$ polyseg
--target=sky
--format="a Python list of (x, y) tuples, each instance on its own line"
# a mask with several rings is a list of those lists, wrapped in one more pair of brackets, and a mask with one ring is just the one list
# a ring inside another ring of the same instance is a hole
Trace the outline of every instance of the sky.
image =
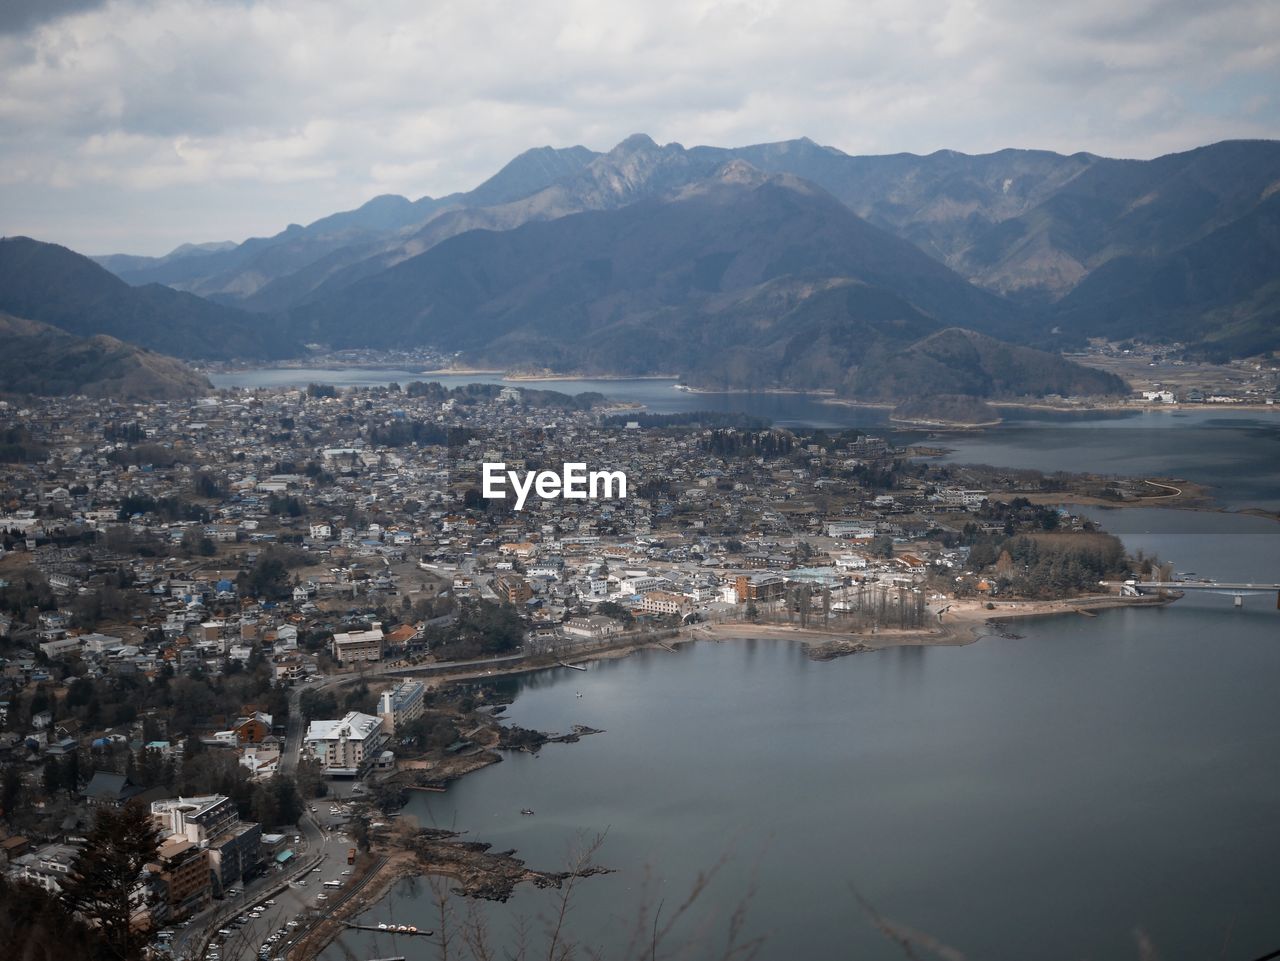
[(464, 0), (0, 0), (0, 234), (33, 236), (87, 253), (163, 254), (179, 244), (269, 235), (386, 193), (437, 196), (474, 187), (524, 149), (549, 144), (606, 150), (636, 131), (665, 142), (736, 146), (805, 136), (853, 154), (958, 150), (975, 154), (1013, 146), (1144, 159), (1229, 138), (1280, 138), (1280, 4), (1272, 0), (854, 0)]

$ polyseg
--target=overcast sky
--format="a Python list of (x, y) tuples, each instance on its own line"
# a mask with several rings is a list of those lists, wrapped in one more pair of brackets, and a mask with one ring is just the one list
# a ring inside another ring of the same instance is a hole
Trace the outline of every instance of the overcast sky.
[(472, 188), (525, 148), (546, 144), (607, 149), (632, 132), (646, 132), (660, 142), (733, 146), (805, 136), (851, 153), (989, 151), (1012, 145), (1145, 158), (1228, 138), (1280, 137), (1280, 3), (1270, 0), (874, 0), (464, 0), (0, 0), (0, 232), (59, 242), (86, 253), (163, 253), (179, 243), (267, 235), (391, 191), (415, 198)]

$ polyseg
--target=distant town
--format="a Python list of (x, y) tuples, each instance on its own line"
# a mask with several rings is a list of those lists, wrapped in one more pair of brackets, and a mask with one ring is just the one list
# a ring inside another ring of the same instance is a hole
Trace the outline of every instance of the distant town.
[[(938, 630), (958, 601), (988, 608), (1008, 598), (1063, 600), (1158, 560), (1126, 558), (1118, 541), (1058, 504), (1067, 495), (1120, 504), (1173, 496), (1149, 481), (943, 464), (936, 446), (897, 447), (888, 433), (778, 429), (747, 416), (707, 413), (656, 415), (616, 407), (607, 398), (484, 384), (459, 388), (416, 382), (386, 387), (223, 391), (196, 401), (142, 404), (52, 398), (33, 408), (0, 401), (0, 666), (5, 876), (63, 896), (85, 847), (103, 843), (99, 813), (143, 810), (156, 839), (135, 879), (124, 935), (141, 931), (151, 950), (190, 957), (306, 957), (322, 946), (317, 911), (331, 895), (305, 886), (312, 871), (344, 898), (377, 873), (371, 851), (409, 790), (434, 789), (494, 759), (495, 748), (533, 749), (555, 735), (502, 725), (492, 677), (717, 630), (775, 626), (845, 643), (849, 654), (876, 638)], [(555, 469), (588, 453), (597, 467), (627, 473), (625, 500), (530, 499), (524, 506), (480, 496), (482, 464), (500, 462), (517, 471)]]

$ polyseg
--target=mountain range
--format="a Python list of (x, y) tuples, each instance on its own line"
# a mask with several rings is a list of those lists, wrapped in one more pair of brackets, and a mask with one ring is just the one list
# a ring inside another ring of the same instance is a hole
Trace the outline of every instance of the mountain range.
[(867, 399), (928, 393), (1002, 397), (1030, 393), (1115, 393), (1122, 384), (1056, 356), (1094, 336), (1183, 342), (1188, 353), (1223, 358), (1280, 348), (1280, 142), (1227, 142), (1143, 162), (1028, 150), (856, 157), (806, 139), (738, 148), (684, 147), (634, 135), (604, 154), (580, 147), (527, 150), (474, 190), (438, 198), (377, 197), (359, 208), (239, 244), (188, 244), (159, 259), (111, 254), (92, 264), (70, 252), (21, 238), (0, 242), (0, 309), (82, 334), (101, 332), (187, 358), (266, 358), (298, 353), (307, 341), (339, 347), (434, 347), (460, 353), (464, 361), (582, 373), (677, 373), (700, 385), (822, 387)]
[(91, 260), (64, 247), (22, 237), (0, 238), (0, 310), (17, 317), (48, 324), (82, 337), (102, 334), (181, 358), (228, 359), (235, 357), (282, 357), (294, 351), (294, 342), (279, 323), (154, 282), (133, 287)]
[(1222, 357), (1280, 347), (1280, 290), (1276, 290), (1280, 142), (1229, 141), (1144, 161), (1011, 149), (975, 156), (945, 150), (928, 155), (851, 156), (806, 139), (738, 148), (684, 147), (634, 135), (606, 153), (544, 147), (524, 153), (475, 190), (435, 200), (379, 197), (360, 208), (225, 250), (188, 252), (150, 264), (105, 262), (129, 282), (159, 281), (254, 310), (281, 311), (327, 298), (469, 229), (503, 230), (589, 211), (613, 210), (699, 183), (737, 159), (764, 173), (790, 175), (820, 187), (868, 223), (909, 242), (974, 285), (1023, 307), (1024, 340), (1047, 346), (1074, 346), (1098, 334), (1183, 341), (1200, 352)]

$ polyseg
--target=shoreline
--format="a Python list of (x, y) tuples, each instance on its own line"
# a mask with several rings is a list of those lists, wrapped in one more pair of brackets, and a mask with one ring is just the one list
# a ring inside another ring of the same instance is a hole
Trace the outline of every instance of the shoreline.
[[(1009, 636), (983, 629), (1001, 621), (1072, 614), (1094, 616), (1098, 610), (1134, 607), (1163, 607), (1177, 599), (1172, 597), (1125, 598), (1114, 594), (1092, 594), (1074, 598), (1043, 601), (991, 601), (976, 599), (956, 600), (942, 610), (935, 628), (879, 631), (859, 634), (738, 621), (694, 625), (668, 637), (637, 638), (625, 643), (560, 658), (564, 665), (623, 658), (645, 648), (673, 651), (675, 647), (701, 641), (768, 640), (799, 642), (808, 657), (821, 662), (849, 655), (918, 646), (967, 646), (987, 637)], [(344, 929), (346, 921), (382, 901), (397, 882), (407, 877), (440, 877), (460, 881), (457, 860), (421, 858), (412, 845), (417, 821), (406, 815), (397, 828), (378, 839), (375, 854), (378, 858), (351, 897), (340, 904), (288, 955), (292, 959), (316, 958)], [(490, 745), (469, 759), (473, 762), (447, 779), (446, 784), (502, 760), (494, 745)], [(554, 669), (561, 663), (519, 667), (476, 676), (497, 677)], [(468, 675), (439, 679), (443, 684), (464, 680)], [(528, 880), (543, 872), (529, 871), (515, 882)], [(501, 855), (523, 866), (513, 851)], [(442, 790), (434, 787), (416, 790)]]
[[(871, 652), (903, 647), (964, 646), (989, 636), (1000, 636), (981, 630), (994, 622), (1075, 614), (1089, 615), (1105, 609), (1162, 607), (1174, 602), (1178, 598), (1153, 596), (1130, 598), (1109, 594), (1090, 594), (1078, 597), (1054, 600), (1020, 600), (1008, 601), (969, 599), (955, 601), (945, 608), (935, 627), (912, 629), (889, 629), (858, 633), (831, 631), (780, 624), (755, 624), (748, 622), (725, 622), (713, 625), (698, 625), (704, 637), (715, 640), (766, 639), (801, 641), (813, 651), (833, 643), (857, 646), (846, 653)], [(701, 637), (678, 638), (674, 643), (687, 643)], [(996, 606), (987, 610), (988, 602)]]

